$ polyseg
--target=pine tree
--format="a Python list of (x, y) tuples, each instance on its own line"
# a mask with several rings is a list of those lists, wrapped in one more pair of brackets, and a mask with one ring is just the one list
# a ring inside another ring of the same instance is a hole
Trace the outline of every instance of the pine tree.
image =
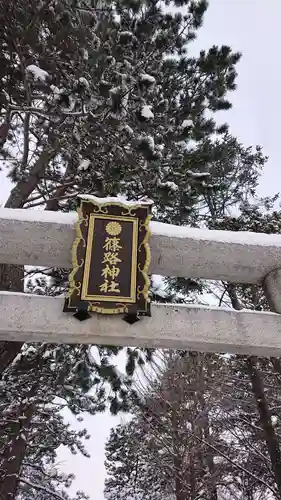
[[(250, 445), (251, 454), (247, 464), (247, 470), (264, 479), (268, 486), (268, 490), (260, 490), (261, 485), (252, 477), (247, 477), (247, 488), (246, 492), (250, 499), (254, 498), (255, 492), (265, 495), (265, 491), (271, 491), (275, 498), (280, 498), (280, 441), (278, 403), (280, 396), (280, 362), (279, 358), (263, 359), (254, 356), (248, 357), (234, 356), (232, 362), (236, 379), (242, 386), (242, 406), (249, 405), (248, 415), (241, 419), (241, 415), (235, 417), (234, 423), (238, 421), (243, 433), (247, 438), (246, 449)], [(281, 213), (273, 209), (279, 196), (258, 200), (255, 194), (254, 185), (250, 196), (236, 207), (237, 216), (228, 216), (225, 207), (218, 204), (213, 205), (215, 209), (211, 217), (206, 221), (209, 226), (214, 229), (237, 231), (250, 231), (271, 234), (280, 232)], [(221, 287), (222, 296), (228, 297), (228, 305), (239, 310), (245, 308), (260, 311), (268, 311), (269, 307), (262, 285), (253, 285), (225, 283), (215, 285), (216, 294)], [(176, 280), (167, 280), (171, 289), (185, 292), (188, 287), (188, 281), (175, 279)], [(253, 413), (256, 417), (253, 423)], [(204, 290), (204, 284), (200, 283)]]
[[(127, 424), (120, 425), (112, 431), (106, 447), (106, 465), (108, 476), (105, 487), (105, 495), (108, 500), (137, 498), (139, 500), (198, 498), (204, 500), (220, 500), (226, 498), (242, 498), (246, 500), (280, 498), (275, 480), (274, 473), (270, 468), (262, 426), (243, 357), (211, 355), (191, 353), (182, 355), (176, 354), (172, 364), (158, 372), (158, 377), (147, 385), (144, 392), (142, 403), (133, 409), (133, 419)], [(259, 362), (258, 368), (263, 373), (265, 394), (275, 412), (271, 423), (279, 440), (279, 387), (274, 386), (274, 374), (269, 370), (266, 360)]]
[[(197, 59), (185, 56), (187, 46), (195, 37), (195, 31), (201, 25), (206, 1), (185, 3), (185, 14), (166, 14), (155, 2), (128, 4), (121, 2), (98, 11), (93, 7), (86, 8), (87, 2), (54, 2), (38, 6), (36, 1), (26, 5), (16, 1), (13, 13), (2, 8), (2, 34), (5, 64), (2, 71), (11, 75), (12, 81), (6, 81), (3, 89), (2, 110), (9, 128), (4, 155), (11, 156), (9, 144), (15, 145), (15, 137), (26, 140), (25, 155), (12, 158), (9, 174), (16, 185), (7, 203), (11, 208), (49, 203), (47, 208), (54, 209), (63, 195), (88, 190), (102, 195), (123, 193), (131, 197), (152, 196), (159, 207), (173, 206), (177, 190), (196, 189), (209, 175), (202, 164), (202, 177), (192, 175), (192, 168), (183, 167), (187, 144), (191, 140), (200, 144), (216, 133), (222, 133), (226, 127), (217, 126), (213, 118), (205, 119), (205, 110), (213, 112), (231, 107), (225, 93), (235, 88), (235, 65), (241, 56), (227, 47), (214, 47), (208, 51), (202, 51)], [(18, 117), (19, 113), (25, 117), (25, 124)], [(68, 35), (69, 44), (63, 43)], [(121, 19), (116, 22), (117, 13)]]
[[(5, 489), (5, 483), (11, 488), (14, 483), (17, 487), (19, 498), (28, 499), (41, 492), (44, 498), (55, 499), (57, 493), (64, 495), (63, 486), (69, 486), (72, 481), (72, 475), (62, 475), (56, 468), (56, 451), (60, 445), (68, 447), (73, 454), (79, 452), (86, 456), (89, 456), (83, 443), (89, 436), (86, 430), (74, 431), (64, 421), (62, 410), (67, 406), (77, 418), (81, 419), (80, 413), (86, 412), (94, 414), (98, 411), (103, 411), (105, 407), (105, 394), (100, 382), (91, 377), (90, 367), (91, 361), (88, 348), (79, 346), (65, 347), (46, 345), (25, 347), (22, 353), (6, 372), (1, 384), (1, 401), (0, 405), (1, 423), (1, 439), (0, 460), (2, 475), (3, 499), (7, 493)], [(89, 394), (90, 388), (96, 388), (93, 396)]]
[[(154, 200), (158, 218), (178, 220), (180, 214), (189, 213), (198, 197), (198, 190), (209, 191), (209, 173), (201, 163), (199, 171), (186, 168), (185, 157), (196, 160), (195, 153), (202, 151), (207, 159), (205, 142), (216, 133), (223, 133), (227, 127), (216, 124), (213, 118), (205, 118), (205, 110), (213, 112), (231, 107), (225, 93), (235, 88), (235, 65), (241, 56), (225, 46), (204, 51), (196, 58), (186, 57), (187, 46), (194, 40), (207, 6), (205, 0), (181, 2), (185, 13), (168, 13), (154, 2), (123, 2), (98, 6), (87, 1), (22, 2), (18, 0), (11, 11), (6, 3), (1, 6), (1, 37), (3, 48), (2, 82), (3, 86), (0, 100), (2, 121), (1, 130), (2, 157), (6, 160), (7, 174), (15, 184), (5, 206), (12, 208), (29, 208), (43, 205), (49, 210), (70, 210), (77, 193), (88, 192), (103, 195), (125, 194), (130, 197), (148, 196)], [(1, 288), (22, 290), (22, 270), (1, 266)], [(2, 345), (0, 362), (2, 371), (21, 347), (15, 343)]]
[[(257, 411), (259, 418), (260, 432), (259, 437), (262, 441), (265, 453), (269, 457), (271, 468), (270, 473), (273, 486), (276, 490), (277, 498), (281, 498), (281, 476), (280, 472), (281, 454), (281, 448), (280, 435), (277, 423), (280, 418), (273, 409), (274, 407), (279, 405), (272, 402), (278, 400), (280, 396), (280, 359), (276, 358), (266, 359), (260, 359), (255, 356), (251, 356), (238, 361), (242, 366), (241, 370), (247, 373), (255, 402)], [(234, 230), (250, 230), (256, 232), (271, 234), (280, 232), (281, 222), (281, 213), (273, 210), (277, 195), (271, 199), (265, 199), (262, 206), (246, 204), (241, 207), (241, 211), (239, 217), (233, 218), (227, 217), (219, 224)], [(244, 307), (260, 311), (269, 309), (269, 307), (262, 287), (259, 285), (252, 286), (227, 284), (227, 288), (232, 305), (236, 309), (240, 309)]]
[(105, 495), (109, 500), (134, 498), (149, 500), (164, 498), (175, 500), (202, 498), (206, 500), (217, 500), (226, 490), (235, 492), (238, 486), (235, 476), (230, 479), (232, 468), (225, 459), (226, 455), (234, 462), (243, 456), (231, 450), (221, 434), (224, 429), (224, 391), (219, 392), (220, 381), (225, 377), (227, 364), (223, 358), (215, 355), (201, 355), (194, 353), (182, 355), (175, 354), (164, 355), (164, 365), (160, 371), (159, 376), (146, 387), (141, 404), (135, 409), (133, 420), (128, 424), (120, 426), (113, 430), (106, 447), (108, 477), (105, 487)]
[[(182, 7), (184, 13), (170, 13), (155, 2), (129, 1), (94, 4), (87, 0), (40, 2), (15, 0), (12, 10), (5, 2), (0, 7), (0, 37), (2, 48), (0, 75), (2, 86), (0, 97), (0, 146), (5, 169), (14, 186), (6, 203), (7, 208), (34, 208), (41, 206), (49, 210), (73, 210), (77, 193), (88, 193), (105, 196), (122, 194), (132, 198), (147, 196), (154, 201), (157, 220), (182, 224), (200, 225), (200, 214), (212, 213), (214, 200), (218, 199), (227, 206), (234, 205), (241, 196), (246, 199), (255, 183), (264, 159), (260, 150), (254, 152), (244, 148), (228, 134), (226, 125), (216, 123), (214, 116), (216, 111), (229, 109), (228, 92), (235, 89), (235, 66), (241, 56), (225, 46), (202, 50), (197, 57), (189, 57), (188, 48), (202, 23), (207, 4), (204, 0), (166, 2), (167, 8)], [(104, 382), (109, 382), (113, 391), (103, 404), (110, 404), (112, 412), (128, 408), (128, 391), (134, 366), (143, 363), (151, 352), (128, 351), (127, 377), (122, 380), (114, 369), (114, 359), (121, 349), (110, 347), (99, 347), (100, 362), (86, 362), (87, 353), (82, 346), (59, 348), (60, 355), (70, 362), (67, 370), (75, 372), (78, 364), (80, 373), (76, 383), (86, 392), (95, 385), (95, 397), (103, 399)], [(19, 474), (27, 448), (20, 436), (18, 423), (23, 411), (30, 411), (26, 424), (31, 426), (35, 413), (29, 398), (40, 398), (42, 381), (38, 375), (36, 380), (28, 379), (27, 387), (32, 387), (36, 394), (27, 396), (22, 408), (19, 394), (14, 428), (5, 427), (5, 437), (21, 447), (15, 474)], [(25, 377), (33, 373), (28, 364), (38, 357), (38, 364), (44, 366), (44, 386), (47, 395), (58, 396), (60, 392), (56, 372), (41, 359), (45, 351), (35, 345), (34, 359), (24, 355)], [(51, 270), (52, 281), (37, 278), (36, 285), (29, 284), (31, 292), (56, 294), (63, 290), (66, 274), (63, 270)], [(0, 289), (22, 290), (23, 269), (0, 265)], [(1, 372), (23, 347), (17, 343), (3, 343), (0, 350)], [(5, 494), (14, 494), (19, 478), (14, 475), (12, 483), (5, 467), (14, 455), (13, 448), (4, 450)], [(75, 397), (71, 393), (66, 402), (74, 412), (80, 409)], [(54, 363), (58, 363), (56, 346), (49, 346)], [(11, 374), (9, 369), (3, 380), (7, 385)], [(82, 353), (82, 363), (76, 360)]]
[[(211, 463), (215, 487), (212, 494), (231, 496), (241, 495), (244, 500), (252, 500), (256, 498), (273, 498), (280, 499), (279, 478), (280, 468), (280, 417), (279, 410), (281, 365), (279, 358), (263, 358), (240, 356), (231, 356), (226, 359), (222, 379), (218, 379), (217, 366), (211, 374), (218, 380), (220, 403), (213, 398), (211, 404), (211, 414), (221, 412), (216, 437), (220, 439), (225, 433), (227, 437), (226, 449), (219, 446), (216, 441), (209, 443), (213, 458)], [(139, 415), (142, 409), (135, 411), (133, 420), (128, 426), (121, 426), (113, 431), (107, 446), (107, 468), (109, 477), (106, 483), (106, 496), (111, 500), (118, 497), (126, 499), (135, 494), (140, 499), (170, 498), (171, 491), (165, 489), (172, 484), (170, 477), (165, 476), (167, 464), (167, 455), (161, 453), (155, 466), (155, 442), (153, 450), (148, 445), (150, 432), (156, 441), (164, 441), (171, 455), (173, 455), (169, 440), (173, 432), (173, 426), (160, 425), (164, 422), (159, 418), (164, 400), (168, 406), (163, 413), (167, 423), (171, 408), (167, 395), (160, 402), (158, 397), (153, 396), (153, 428), (147, 428)], [(273, 208), (278, 196), (259, 200), (255, 194), (256, 179), (253, 184), (253, 189), (237, 208), (239, 215), (230, 217), (225, 210), (233, 198), (225, 195), (214, 204), (215, 209), (205, 223), (215, 229), (238, 231), (251, 231), (270, 234), (280, 232), (281, 214)], [(238, 309), (245, 308), (260, 311), (269, 309), (262, 287), (258, 285), (244, 285), (223, 283), (216, 285), (217, 292), (221, 285), (222, 293), (229, 295), (229, 305)], [(190, 287), (190, 280), (178, 279), (169, 279), (166, 294), (162, 291), (163, 300), (176, 300), (176, 295), (179, 291), (186, 296), (192, 289), (206, 290), (206, 284), (202, 281)], [(221, 475), (227, 474), (228, 480), (224, 485), (214, 472), (219, 462)], [(173, 389), (172, 397), (179, 387), (178, 373), (172, 373)], [(195, 377), (196, 370), (187, 366), (191, 373), (190, 378)], [(193, 406), (198, 398), (198, 394), (191, 396)], [(196, 419), (193, 415), (193, 425), (197, 426)], [(169, 290), (173, 290), (173, 295), (169, 297)], [(210, 498), (202, 493), (204, 500)], [(210, 496), (211, 486), (207, 483)], [(200, 448), (194, 452), (200, 454)], [(211, 425), (213, 436), (214, 429)]]

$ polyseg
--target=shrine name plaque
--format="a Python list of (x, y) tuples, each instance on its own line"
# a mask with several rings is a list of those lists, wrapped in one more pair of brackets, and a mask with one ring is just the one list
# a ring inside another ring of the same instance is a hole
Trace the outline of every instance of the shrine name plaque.
[(76, 224), (76, 237), (72, 250), (72, 262), (73, 268), (69, 276), (69, 290), (65, 301), (64, 312), (70, 312), (84, 314), (91, 312), (105, 314), (150, 315), (149, 282), (148, 272), (150, 261), (149, 235), (149, 224), (151, 217), (151, 204), (123, 203), (114, 199), (101, 199), (93, 197), (80, 197), (78, 204), (78, 220)]

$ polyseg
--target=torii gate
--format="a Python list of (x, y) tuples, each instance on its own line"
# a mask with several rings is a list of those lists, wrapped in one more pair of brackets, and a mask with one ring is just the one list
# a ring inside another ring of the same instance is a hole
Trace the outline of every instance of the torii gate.
[[(236, 283), (263, 284), (269, 300), (273, 313), (184, 305), (153, 305), (151, 318), (145, 318), (131, 326), (116, 316), (106, 316), (94, 315), (87, 321), (80, 323), (73, 317), (62, 312), (64, 299), (0, 291), (0, 340), (29, 342), (107, 344), (170, 348), (183, 348), (207, 352), (224, 352), (265, 356), (281, 356), (281, 288), (281, 236), (243, 232), (216, 231), (193, 229), (152, 222), (151, 227), (152, 234), (150, 242), (152, 257), (150, 273), (161, 275), (220, 280)], [(77, 215), (43, 211), (21, 210), (0, 208), (0, 262), (8, 264), (71, 268), (71, 249), (75, 234), (74, 226)]]

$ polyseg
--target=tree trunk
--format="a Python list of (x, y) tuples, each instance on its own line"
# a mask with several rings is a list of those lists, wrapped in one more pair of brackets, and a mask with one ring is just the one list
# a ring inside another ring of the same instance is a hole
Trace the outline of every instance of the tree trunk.
[[(281, 500), (281, 454), (278, 440), (271, 421), (271, 417), (264, 390), (263, 382), (259, 372), (256, 366), (256, 362), (257, 358), (253, 356), (246, 358), (246, 364), (254, 396), (259, 414), (261, 426), (263, 430), (268, 452), (270, 458), (272, 470), (278, 491), (280, 500)], [(239, 310), (242, 308), (235, 289), (235, 285), (228, 284), (227, 289), (233, 308)]]
[(22, 208), (36, 187), (39, 182), (44, 176), (45, 171), (50, 161), (54, 158), (57, 153), (58, 149), (58, 143), (52, 147), (48, 147), (44, 150), (42, 152), (37, 160), (32, 167), (28, 175), (28, 179), (24, 179), (18, 182), (15, 186), (11, 191), (10, 195), (5, 205), (5, 208)]
[(175, 496), (176, 500), (186, 500), (185, 489), (183, 486), (182, 475), (182, 462), (178, 454), (178, 451), (175, 450), (174, 464), (175, 472)]
[[(208, 360), (206, 355), (201, 353), (197, 355), (198, 363), (197, 362), (198, 370), (198, 381), (199, 385), (198, 396), (197, 396), (200, 403), (201, 408), (204, 415), (202, 422), (202, 429), (199, 429), (202, 439), (202, 432), (205, 441), (210, 442), (211, 438), (210, 433), (209, 420), (209, 416), (208, 411), (206, 408), (205, 391), (206, 393), (205, 382), (205, 369), (207, 368)], [(206, 462), (210, 475), (210, 484), (208, 484), (209, 493), (208, 496), (208, 500), (218, 500), (217, 487), (217, 480), (216, 467), (214, 461), (214, 451), (210, 448), (204, 450), (205, 458)], [(209, 374), (209, 366), (207, 371)], [(204, 459), (202, 462), (204, 463)]]
[(267, 446), (267, 450), (270, 457), (272, 470), (279, 494), (279, 498), (281, 499), (281, 456), (279, 444), (275, 431), (272, 425), (270, 412), (264, 390), (263, 382), (259, 372), (256, 366), (256, 357), (248, 357), (246, 363), (252, 387), (252, 389), (256, 402), (260, 418), (260, 423), (263, 430), (265, 439)]
[(6, 447), (3, 454), (3, 463), (1, 467), (0, 478), (0, 500), (14, 500), (16, 497), (18, 485), (18, 480), (22, 464), (26, 450), (26, 442), (23, 432), (29, 427), (33, 413), (33, 405), (29, 405), (24, 408), (22, 406), (19, 413), (19, 416), (24, 417), (15, 424), (14, 423), (13, 435), (9, 443), (9, 446)]
[(11, 428), (6, 431), (7, 439), (7, 445), (2, 452), (0, 474), (0, 500), (13, 500), (16, 498), (22, 464), (26, 453), (26, 449), (28, 445), (28, 438), (27, 434), (36, 408), (35, 403), (30, 401), (37, 393), (40, 382), (41, 365), (42, 359), (39, 353), (31, 362), (22, 358), (21, 363), (19, 370), (19, 374), (24, 373), (28, 373), (32, 371), (34, 382), (33, 386), (29, 389), (27, 393), (22, 394), (21, 402), (17, 411)]
[[(22, 434), (23, 428), (20, 419), (13, 429), (13, 436), (8, 446), (4, 449), (0, 481), (0, 500), (11, 500), (15, 498), (18, 485), (18, 479), (21, 467), (26, 451), (26, 442)], [(30, 195), (37, 186), (39, 179), (43, 177), (46, 167), (51, 159), (55, 156), (56, 152), (55, 148), (51, 150), (47, 148), (40, 156), (36, 163), (32, 167), (28, 180), (22, 180), (13, 188), (7, 201), (5, 208), (22, 208)], [(15, 292), (24, 292), (24, 266), (17, 266), (4, 264), (0, 264), (0, 290)], [(0, 378), (6, 369), (20, 352), (23, 344), (22, 342), (0, 342)], [(33, 412), (33, 405), (25, 405), (25, 407), (21, 407), (19, 417), (21, 413), (25, 418), (24, 423), (24, 428), (29, 427)]]
[[(5, 208), (22, 208), (30, 195), (36, 187), (39, 181), (43, 176), (46, 168), (50, 160), (54, 157), (57, 152), (58, 146), (58, 140), (54, 146), (55, 147), (44, 149), (38, 159), (32, 167), (27, 180), (20, 180), (11, 191), (10, 195), (5, 205)], [(13, 266), (4, 264), (0, 264), (0, 290), (19, 292), (23, 292), (24, 288), (24, 266)], [(0, 342), (0, 377), (2, 376), (4, 371), (17, 355), (20, 351), (23, 344), (22, 342), (9, 342)]]
[[(218, 500), (217, 486), (216, 482), (216, 467), (214, 461), (214, 453), (213, 451), (210, 447), (206, 452), (206, 461), (210, 475), (211, 481), (209, 497), (209, 500)], [(204, 436), (207, 442), (211, 441), (210, 440), (210, 434), (209, 423), (208, 414), (206, 417), (206, 421), (204, 427)]]
[[(2, 291), (23, 292), (24, 284), (24, 270), (23, 266), (16, 266), (12, 265), (0, 264), (0, 290)], [(11, 363), (20, 351), (22, 346), (22, 342), (17, 342), (5, 341), (0, 343), (0, 379), (8, 365)], [(14, 313), (11, 311), (11, 315)]]

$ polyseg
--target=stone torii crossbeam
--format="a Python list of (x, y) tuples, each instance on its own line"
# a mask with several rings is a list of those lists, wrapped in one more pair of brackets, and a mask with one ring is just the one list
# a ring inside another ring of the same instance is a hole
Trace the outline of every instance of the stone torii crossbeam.
[[(10, 340), (24, 342), (84, 343), (156, 347), (183, 348), (209, 352), (227, 352), (265, 356), (281, 356), (281, 264), (281, 236), (242, 232), (215, 231), (187, 228), (152, 222), (151, 227), (152, 234), (150, 242), (152, 254), (151, 273), (169, 276), (222, 280), (234, 283), (263, 284), (273, 312), (267, 313), (185, 305), (153, 305), (152, 318), (145, 318), (133, 325), (127, 325), (117, 316), (106, 317), (94, 315), (84, 323), (78, 323), (73, 317), (62, 313), (64, 299), (6, 292), (0, 292), (0, 340)], [(54, 212), (10, 209), (0, 208), (0, 262), (8, 264), (71, 268), (71, 249), (75, 234), (76, 213), (67, 214)]]

